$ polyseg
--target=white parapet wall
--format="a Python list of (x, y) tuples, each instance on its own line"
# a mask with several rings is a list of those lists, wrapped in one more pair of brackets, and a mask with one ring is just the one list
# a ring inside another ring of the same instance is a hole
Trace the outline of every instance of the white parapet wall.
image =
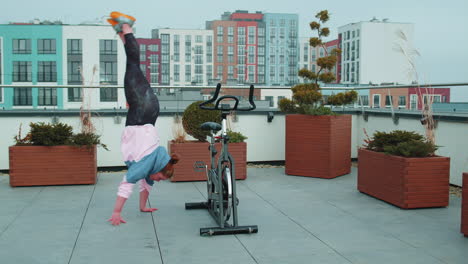
[[(247, 158), (248, 162), (271, 161), (285, 161), (285, 115), (273, 111), (274, 117), (271, 123), (267, 121), (267, 111), (257, 112), (237, 115), (237, 120), (229, 122), (232, 130), (241, 132), (248, 137), (247, 141), (248, 151)], [(450, 180), (452, 184), (462, 186), (462, 173), (468, 171), (468, 142), (465, 137), (468, 126), (468, 122), (447, 117), (442, 117), (438, 122), (435, 132), (436, 144), (440, 146), (437, 155), (451, 157), (451, 173)], [(357, 158), (357, 151), (364, 143), (365, 136), (364, 129), (370, 137), (375, 131), (408, 130), (424, 134), (424, 129), (419, 120), (421, 116), (417, 114), (409, 115), (400, 115), (396, 125), (389, 114), (378, 114), (368, 113), (367, 122), (359, 111), (353, 113), (352, 122), (352, 147), (351, 152), (352, 158)], [(102, 142), (108, 146), (109, 152), (98, 147), (98, 167), (107, 167), (124, 166), (120, 152), (120, 137), (125, 125), (125, 117), (123, 113), (116, 115), (108, 114), (101, 114), (93, 119), (98, 133), (101, 135)], [(0, 116), (0, 121), (2, 125), (0, 147), (0, 170), (9, 170), (8, 147), (14, 144), (13, 137), (17, 134), (21, 123), (23, 137), (29, 130), (29, 122), (51, 122), (53, 117), (49, 114), (45, 115), (32, 112), (27, 115), (6, 114), (3, 112)], [(167, 147), (167, 143), (173, 138), (174, 118), (172, 114), (164, 113), (158, 118), (157, 125), (160, 135), (161, 145)], [(77, 133), (80, 129), (79, 115), (62, 115), (58, 114), (59, 121), (71, 125)]]

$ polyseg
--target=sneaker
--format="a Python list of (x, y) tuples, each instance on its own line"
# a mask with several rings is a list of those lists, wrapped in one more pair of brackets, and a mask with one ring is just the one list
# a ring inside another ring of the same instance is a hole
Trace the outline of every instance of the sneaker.
[(111, 24), (112, 28), (113, 27), (116, 32), (117, 33), (118, 33), (122, 32), (122, 28), (120, 24), (116, 21), (112, 19), (107, 19), (108, 23)]
[(110, 18), (115, 21), (119, 23), (117, 24), (128, 24), (131, 28), (136, 20), (133, 16), (131, 16), (118, 12), (115, 11), (110, 14)]

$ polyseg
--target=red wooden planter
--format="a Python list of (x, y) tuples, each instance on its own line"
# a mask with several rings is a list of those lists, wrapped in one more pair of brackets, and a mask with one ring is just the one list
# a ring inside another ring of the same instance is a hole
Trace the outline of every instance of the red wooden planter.
[(448, 206), (449, 200), (449, 186), (450, 158), (446, 157), (408, 158), (397, 156), (389, 155), (379, 152), (370, 151), (365, 149), (358, 150), (358, 190), (362, 192), (397, 206), (404, 209), (432, 207), (443, 207)]
[(462, 197), (462, 205), (461, 224), (461, 232), (465, 235), (463, 236), (468, 237), (468, 173), (463, 173), (463, 178)]
[(286, 115), (286, 122), (285, 171), (287, 175), (293, 175), (324, 178), (333, 178), (350, 173), (351, 167), (351, 115), (325, 116), (297, 115)]
[[(209, 143), (196, 141), (183, 143), (175, 143), (171, 141), (168, 148), (170, 153), (177, 153), (181, 155), (181, 159), (174, 168), (174, 175), (171, 179), (172, 182), (185, 181), (206, 181), (206, 172), (202, 171), (198, 172), (194, 171), (194, 163), (197, 161), (202, 161), (210, 167), (210, 152), (208, 151)], [(239, 143), (229, 143), (228, 148), (235, 162), (235, 171), (237, 180), (245, 180), (247, 176), (247, 155), (246, 157), (247, 149), (245, 141)], [(216, 148), (220, 154), (221, 145), (220, 143), (216, 143)]]
[(9, 167), (10, 185), (14, 187), (19, 186), (59, 185), (90, 184), (95, 184), (97, 176), (97, 163), (96, 146), (91, 148), (66, 146), (9, 146)]

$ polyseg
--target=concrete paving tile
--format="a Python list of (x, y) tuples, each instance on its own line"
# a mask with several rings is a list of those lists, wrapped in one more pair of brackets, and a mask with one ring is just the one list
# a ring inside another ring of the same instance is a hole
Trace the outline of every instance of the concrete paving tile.
[(128, 223), (117, 226), (112, 226), (107, 220), (111, 215), (115, 201), (118, 186), (124, 174), (118, 173), (101, 174), (86, 215), (81, 232), (76, 243), (72, 258), (70, 263), (74, 264), (79, 263), (113, 263), (117, 264), (122, 263), (130, 263), (134, 262), (147, 263), (150, 259), (152, 263), (161, 263), (161, 260), (153, 225), (151, 213), (143, 213), (139, 212), (139, 203), (138, 186), (135, 186), (132, 195), (126, 203), (123, 210), (122, 217)]
[(13, 263), (68, 263), (71, 257), (70, 263), (127, 263), (131, 262), (154, 263), (331, 263), (401, 263), (405, 264), (434, 263), (465, 264), (468, 257), (468, 240), (459, 233), (460, 209), (460, 199), (452, 196), (448, 208), (404, 210), (356, 191), (356, 168), (348, 175), (329, 180), (285, 175), (284, 168), (249, 168), (247, 180), (238, 182), (239, 210), (239, 225), (259, 225), (259, 234), (199, 237), (199, 228), (216, 225), (206, 210), (184, 210), (185, 202), (200, 202), (205, 200), (206, 184), (202, 182), (188, 183), (178, 183), (164, 182), (156, 183), (150, 196), (150, 204), (160, 209), (152, 214), (139, 212), (138, 186), (124, 208), (123, 217), (128, 223), (118, 227), (112, 226), (106, 221), (111, 215), (116, 196), (117, 187), (125, 172), (99, 173), (97, 186), (71, 186), (10, 188), (7, 177), (0, 176), (0, 262)]
[(198, 234), (201, 227), (212, 227), (217, 225), (206, 210), (185, 210), (185, 202), (200, 202), (205, 201), (203, 194), (206, 193), (206, 184), (202, 183), (172, 183), (164, 182), (157, 186), (156, 194), (149, 197), (152, 204), (159, 208), (158, 212), (153, 215), (160, 244), (164, 263), (255, 263), (253, 259), (235, 236), (224, 236), (202, 237)]
[[(67, 263), (72, 252), (75, 240), (79, 232), (84, 213), (89, 201), (90, 194), (95, 186), (61, 186), (57, 187), (42, 187), (41, 192), (37, 195), (29, 206), (26, 206), (22, 212), (3, 234), (0, 238), (0, 259), (8, 259), (10, 263)], [(38, 187), (23, 187), (18, 189), (30, 190), (35, 193)]]

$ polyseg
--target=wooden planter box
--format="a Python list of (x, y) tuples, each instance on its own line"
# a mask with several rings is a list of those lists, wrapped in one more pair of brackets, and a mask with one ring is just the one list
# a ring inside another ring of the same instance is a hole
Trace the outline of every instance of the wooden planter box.
[(404, 209), (432, 207), (444, 207), (448, 206), (449, 200), (449, 186), (450, 158), (446, 157), (408, 158), (397, 156), (389, 155), (379, 152), (370, 151), (365, 149), (358, 150), (358, 190), (369, 195), (397, 206)]
[(291, 175), (325, 178), (333, 178), (350, 173), (351, 167), (351, 115), (324, 116), (299, 115), (286, 115), (286, 124), (285, 169), (286, 174)]
[[(210, 152), (208, 151), (209, 143), (195, 141), (183, 143), (175, 143), (171, 141), (168, 144), (169, 153), (177, 153), (181, 155), (181, 159), (174, 168), (174, 175), (171, 179), (172, 182), (185, 181), (206, 181), (206, 171), (195, 172), (194, 168), (194, 163), (197, 161), (202, 161), (210, 167)], [(235, 171), (237, 180), (245, 180), (247, 176), (247, 145), (244, 141), (240, 143), (229, 143), (228, 148), (235, 162)], [(220, 143), (216, 143), (216, 148), (220, 154), (221, 145)]]
[(19, 186), (61, 185), (90, 184), (95, 184), (97, 177), (97, 163), (96, 146), (91, 148), (66, 146), (9, 146), (9, 167), (10, 185), (14, 187)]
[(461, 232), (465, 235), (463, 236), (468, 237), (468, 173), (463, 173), (463, 178), (462, 197), (462, 205), (461, 224)]

